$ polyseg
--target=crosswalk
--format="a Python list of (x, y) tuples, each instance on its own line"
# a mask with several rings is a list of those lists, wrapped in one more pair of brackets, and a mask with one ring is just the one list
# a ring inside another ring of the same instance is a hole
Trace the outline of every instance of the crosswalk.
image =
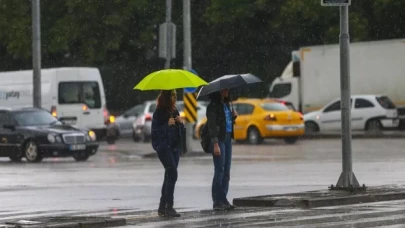
[(179, 218), (170, 219), (158, 217), (156, 210), (126, 209), (119, 210), (115, 209), (92, 211), (26, 211), (16, 212), (0, 211), (0, 226), (8, 221), (27, 220), (35, 221), (40, 217), (69, 216), (79, 216), (123, 218), (127, 219), (127, 227), (144, 227), (148, 228), (157, 227), (249, 227), (298, 227), (331, 228), (352, 227), (357, 228), (370, 227), (405, 228), (405, 201), (391, 201), (375, 203), (308, 209), (292, 208), (238, 208), (234, 211), (230, 212), (215, 212), (211, 210), (197, 210), (194, 208), (182, 208), (177, 210), (183, 215)]

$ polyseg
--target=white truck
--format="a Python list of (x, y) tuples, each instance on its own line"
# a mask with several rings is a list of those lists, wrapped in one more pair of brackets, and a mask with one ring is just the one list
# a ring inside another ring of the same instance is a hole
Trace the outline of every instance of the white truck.
[[(305, 113), (319, 109), (336, 98), (340, 97), (340, 57), (339, 44), (333, 45), (326, 45), (303, 47), (298, 50), (292, 52), (292, 60), (285, 69), (281, 76), (275, 79), (270, 86), (269, 92), (269, 97), (278, 98), (292, 102), (301, 112)], [(350, 72), (351, 94), (382, 94), (386, 95), (398, 106), (405, 104), (405, 39), (393, 39), (391, 40), (351, 43), (350, 46)], [(403, 115), (402, 110), (398, 110), (399, 116)]]
[[(98, 137), (106, 134), (106, 123), (109, 118), (109, 113), (106, 107), (104, 88), (100, 73), (97, 68), (83, 67), (66, 67), (62, 68), (41, 69), (41, 104), (42, 108), (47, 110), (64, 123), (82, 128), (92, 129), (96, 133)], [(0, 106), (14, 108), (33, 107), (33, 70), (24, 70), (20, 71), (0, 72)]]

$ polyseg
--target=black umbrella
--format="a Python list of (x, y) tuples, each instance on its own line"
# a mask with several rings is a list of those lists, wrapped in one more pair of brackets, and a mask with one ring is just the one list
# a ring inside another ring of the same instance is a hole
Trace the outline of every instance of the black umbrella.
[(249, 73), (248, 74), (244, 74), (226, 75), (218, 78), (210, 82), (208, 86), (203, 86), (200, 90), (196, 98), (210, 94), (214, 92), (217, 92), (223, 89), (229, 89), (241, 87), (246, 86), (252, 84), (263, 82), (262, 80), (255, 76)]

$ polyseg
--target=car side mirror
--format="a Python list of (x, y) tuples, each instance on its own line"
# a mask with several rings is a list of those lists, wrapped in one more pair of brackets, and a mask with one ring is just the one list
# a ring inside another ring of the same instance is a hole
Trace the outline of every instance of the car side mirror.
[(13, 130), (15, 130), (15, 125), (13, 124), (5, 124), (4, 123), (3, 128)]

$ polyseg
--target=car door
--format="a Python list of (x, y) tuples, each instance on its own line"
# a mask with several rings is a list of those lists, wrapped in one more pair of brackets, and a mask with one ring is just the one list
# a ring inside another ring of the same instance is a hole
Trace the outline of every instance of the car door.
[(252, 114), (254, 110), (254, 106), (252, 104), (244, 103), (237, 103), (239, 104), (234, 104), (234, 109), (238, 112), (238, 116), (235, 121), (234, 128), (234, 134), (235, 140), (239, 140), (246, 139), (247, 135), (248, 124), (249, 124)]
[[(322, 112), (320, 118), (321, 125), (320, 127), (322, 131), (339, 130), (341, 130), (341, 104), (340, 100), (337, 100), (325, 108)], [(352, 111), (352, 99), (350, 99), (350, 108)]]
[(325, 131), (336, 130), (340, 129), (341, 121), (341, 104), (340, 100), (334, 102), (325, 108), (322, 112), (320, 118), (321, 125), (320, 127), (322, 131)]
[(355, 101), (354, 108), (352, 111), (352, 129), (355, 130), (364, 130), (365, 128), (365, 123), (370, 115), (372, 114), (375, 109), (375, 105), (373, 103), (366, 99), (362, 98), (356, 98)]
[(12, 126), (16, 126), (15, 122), (9, 113), (5, 111), (0, 111), (0, 155), (3, 156), (9, 156), (13, 153), (17, 152), (18, 148), (19, 149), (21, 137), (17, 130), (15, 129), (11, 129)]

